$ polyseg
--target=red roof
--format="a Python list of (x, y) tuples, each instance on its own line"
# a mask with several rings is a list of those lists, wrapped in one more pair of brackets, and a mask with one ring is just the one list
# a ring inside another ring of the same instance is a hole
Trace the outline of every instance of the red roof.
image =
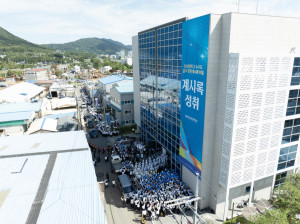
[(46, 70), (42, 68), (39, 68), (35, 69), (31, 69), (36, 72), (42, 71), (44, 71)]

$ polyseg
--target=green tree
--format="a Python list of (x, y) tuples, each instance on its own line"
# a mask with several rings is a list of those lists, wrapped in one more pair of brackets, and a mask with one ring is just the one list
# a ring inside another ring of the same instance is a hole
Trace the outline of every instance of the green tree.
[(260, 214), (252, 218), (252, 221), (256, 224), (289, 224), (287, 217), (286, 211), (278, 209), (275, 209), (273, 210), (266, 211), (266, 214)]
[(290, 221), (294, 218), (296, 214), (300, 214), (300, 174), (290, 174), (292, 175), (288, 175), (284, 183), (285, 184), (280, 185), (276, 193), (275, 192), (276, 198), (274, 201), (274, 205), (279, 208), (285, 210), (287, 214)]
[(60, 77), (63, 73), (61, 70), (56, 70), (55, 73), (56, 76)]

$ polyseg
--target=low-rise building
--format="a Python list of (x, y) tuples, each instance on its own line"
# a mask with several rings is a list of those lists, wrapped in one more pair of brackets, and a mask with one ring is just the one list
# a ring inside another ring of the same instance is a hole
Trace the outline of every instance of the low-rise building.
[(43, 119), (38, 119), (31, 123), (26, 133), (24, 133), (28, 135), (32, 134), (49, 133), (57, 132), (57, 125), (58, 121), (54, 119), (48, 118), (41, 118)]
[(83, 131), (73, 131), (71, 132), (47, 133), (19, 136), (2, 137), (0, 143), (0, 161), (1, 167), (0, 178), (1, 182), (0, 193), (1, 202), (0, 211), (0, 223), (30, 223), (45, 224), (62, 223), (66, 224), (81, 223), (107, 224), (104, 207), (101, 197), (90, 150), (85, 135)]
[(3, 102), (13, 103), (20, 102), (26, 102), (34, 100), (38, 100), (43, 94), (45, 90), (45, 88), (32, 84), (25, 82), (23, 82), (9, 87), (2, 90), (0, 90), (0, 103)]
[(64, 96), (71, 97), (75, 96), (75, 93), (74, 86), (68, 84), (55, 82), (50, 88), (50, 95), (53, 97), (61, 97), (62, 95)]
[(133, 83), (133, 78), (131, 77), (127, 77), (127, 76), (116, 73), (115, 74), (101, 78), (98, 81), (98, 92), (96, 96), (98, 99), (99, 97), (98, 101), (104, 108), (109, 104), (110, 98), (110, 94), (111, 90), (116, 84), (118, 85), (122, 85), (128, 83)]
[(109, 66), (105, 66), (100, 69), (102, 73), (108, 72), (108, 71), (112, 70), (112, 67)]
[(35, 115), (34, 111), (26, 111), (24, 112), (10, 112), (0, 113), (0, 136), (2, 136), (23, 135), (27, 130), (30, 124), (33, 120), (35, 116)]
[(30, 81), (44, 80), (48, 80), (47, 70), (42, 68), (35, 68), (37, 69), (33, 69), (25, 70), (24, 75), (24, 77), (27, 82)]
[(133, 82), (129, 82), (126, 84), (122, 84), (114, 86), (111, 90), (110, 99), (108, 103), (108, 104), (111, 108), (111, 113), (114, 118), (122, 125), (129, 125), (134, 123), (134, 110), (133, 89)]

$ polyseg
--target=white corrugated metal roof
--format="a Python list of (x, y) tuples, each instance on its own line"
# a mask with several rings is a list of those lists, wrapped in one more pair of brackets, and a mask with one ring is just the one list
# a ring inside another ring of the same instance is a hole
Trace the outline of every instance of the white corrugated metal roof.
[[(7, 155), (30, 153), (44, 152), (53, 151), (69, 150), (81, 148), (88, 148), (88, 144), (85, 135), (83, 131), (72, 131), (70, 132), (49, 133), (34, 135), (13, 136), (5, 137), (1, 137), (0, 146), (0, 150), (0, 156)], [(1, 150), (3, 146), (8, 146), (4, 149)]]
[(37, 223), (40, 224), (82, 223), (101, 224), (106, 224), (104, 208), (100, 195), (92, 162), (91, 153), (87, 151), (80, 151), (82, 152), (63, 153), (58, 155), (51, 177), (48, 187), (47, 196), (42, 206), (39, 218)]
[(22, 102), (31, 101), (29, 100), (39, 94), (45, 90), (45, 88), (32, 84), (26, 82), (22, 82), (22, 83), (14, 85), (10, 87), (3, 90), (0, 90), (0, 102), (4, 102), (2, 101), (9, 102)]
[(42, 102), (33, 103), (29, 102), (24, 102), (26, 103), (10, 103), (0, 104), (0, 113), (18, 112), (32, 111), (39, 112), (41, 109)]
[(35, 115), (34, 111), (27, 111), (25, 112), (16, 112), (4, 113), (0, 113), (0, 122), (17, 121), (25, 120), (29, 120), (33, 119)]
[[(91, 155), (88, 149), (83, 151), (78, 151), (58, 153), (49, 180), (46, 190), (45, 196), (42, 201), (41, 209), (36, 223), (45, 224), (55, 224), (92, 223), (107, 224), (104, 208), (98, 187)], [(0, 223), (20, 224), (25, 223), (28, 217), (39, 188), (49, 158), (49, 154), (29, 156), (0, 158), (0, 191), (7, 191), (9, 192), (3, 204), (0, 208)], [(7, 137), (1, 138), (0, 145), (0, 156), (18, 153), (44, 152), (49, 151), (88, 148), (83, 130), (76, 132), (54, 133), (20, 136), (17, 142), (15, 137)]]
[(57, 132), (57, 125), (58, 121), (54, 119), (48, 118), (42, 118), (44, 119), (39, 119), (32, 122), (26, 133), (28, 135), (36, 132), (40, 130), (50, 131), (55, 132)]

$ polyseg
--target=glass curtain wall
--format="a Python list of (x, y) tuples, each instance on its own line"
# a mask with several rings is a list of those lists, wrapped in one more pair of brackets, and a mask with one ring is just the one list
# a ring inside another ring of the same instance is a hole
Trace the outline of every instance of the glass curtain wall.
[(141, 115), (142, 137), (143, 141), (147, 142), (156, 141), (167, 150), (171, 160), (171, 167), (180, 173), (180, 165), (177, 161), (177, 156), (179, 152), (180, 124), (180, 98), (181, 82), (182, 26), (182, 21), (177, 21), (164, 26), (160, 26), (144, 32), (139, 33), (140, 88), (141, 96)]

